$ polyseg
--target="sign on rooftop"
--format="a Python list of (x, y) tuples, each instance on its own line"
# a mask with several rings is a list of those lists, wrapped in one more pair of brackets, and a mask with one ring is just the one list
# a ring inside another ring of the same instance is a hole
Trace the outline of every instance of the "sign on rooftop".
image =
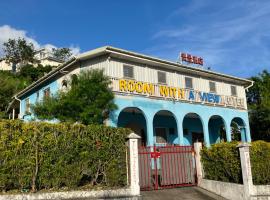
[(203, 66), (203, 58), (196, 56), (190, 55), (192, 54), (185, 53), (181, 53), (180, 56), (181, 61), (184, 62), (182, 61), (189, 63), (197, 64)]

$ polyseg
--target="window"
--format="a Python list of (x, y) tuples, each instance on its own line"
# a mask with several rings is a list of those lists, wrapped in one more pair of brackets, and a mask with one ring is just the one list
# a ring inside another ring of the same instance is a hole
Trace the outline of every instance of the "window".
[(156, 143), (167, 143), (167, 139), (166, 130), (165, 128), (155, 128), (156, 138)]
[(132, 66), (128, 66), (124, 65), (123, 67), (123, 71), (124, 77), (129, 78), (134, 78), (133, 67)]
[(50, 96), (50, 88), (46, 88), (44, 91), (44, 98), (46, 98)]
[(231, 86), (231, 95), (233, 96), (237, 96), (236, 87), (237, 86)]
[(30, 112), (30, 99), (28, 98), (26, 99), (25, 100), (25, 112), (28, 113)]
[(210, 92), (211, 92), (215, 93), (216, 91), (216, 83), (211, 81), (209, 83)]
[(185, 87), (188, 88), (192, 89), (193, 87), (192, 80), (193, 79), (189, 77), (185, 77)]
[(166, 73), (164, 72), (158, 71), (158, 83), (161, 83), (166, 84)]
[(65, 88), (63, 87), (67, 88), (68, 84), (67, 80), (63, 80), (62, 83), (62, 88)]

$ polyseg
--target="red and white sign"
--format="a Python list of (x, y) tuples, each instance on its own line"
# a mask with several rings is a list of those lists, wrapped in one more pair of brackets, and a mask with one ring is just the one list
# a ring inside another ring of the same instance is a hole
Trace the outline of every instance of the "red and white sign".
[(203, 58), (195, 56), (185, 53), (181, 53), (181, 61), (183, 61), (196, 64), (203, 65)]

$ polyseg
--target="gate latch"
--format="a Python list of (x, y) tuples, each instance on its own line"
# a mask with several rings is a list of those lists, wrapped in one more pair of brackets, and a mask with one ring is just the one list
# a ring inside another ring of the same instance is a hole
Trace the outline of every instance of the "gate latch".
[(160, 154), (162, 153), (155, 151), (157, 152), (151, 152), (150, 154), (152, 159), (153, 158), (160, 158)]

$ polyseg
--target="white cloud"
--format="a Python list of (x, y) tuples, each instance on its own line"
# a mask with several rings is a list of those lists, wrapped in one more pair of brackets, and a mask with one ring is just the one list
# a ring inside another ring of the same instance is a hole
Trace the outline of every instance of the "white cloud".
[[(28, 42), (33, 44), (35, 49), (44, 48), (48, 49), (57, 48), (55, 45), (51, 44), (41, 44), (31, 36), (29, 36), (26, 30), (20, 30), (12, 27), (8, 25), (2, 25), (4, 26), (0, 26), (0, 57), (3, 56), (3, 43), (8, 41), (8, 39), (14, 39), (23, 38)], [(69, 49), (70, 48), (74, 56), (80, 53), (80, 49), (78, 46), (70, 45)]]

